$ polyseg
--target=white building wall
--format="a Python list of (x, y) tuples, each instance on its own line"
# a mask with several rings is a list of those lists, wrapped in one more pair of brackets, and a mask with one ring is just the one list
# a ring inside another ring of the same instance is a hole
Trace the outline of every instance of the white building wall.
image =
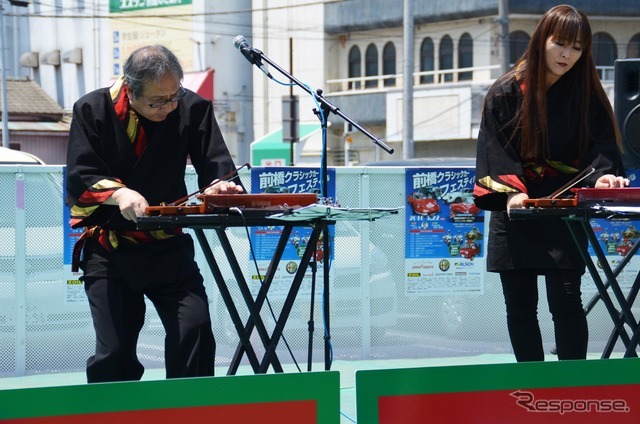
[[(70, 109), (78, 98), (90, 91), (108, 85), (112, 79), (110, 75), (111, 51), (111, 35), (109, 30), (108, 7), (108, 0), (79, 1), (75, 0), (61, 0), (62, 9), (57, 9), (53, 2), (40, 3), (38, 15), (32, 13), (30, 21), (31, 50), (40, 54), (40, 64), (38, 71), (40, 84), (46, 92), (66, 109)], [(82, 64), (64, 63), (63, 58), (64, 54), (77, 48), (82, 50)], [(58, 49), (61, 57), (59, 66), (42, 63), (46, 55)], [(80, 3), (84, 4), (84, 8), (79, 8)]]
[[(266, 56), (301, 82), (308, 85), (314, 90), (325, 89), (324, 71), (328, 67), (338, 65), (326, 61), (327, 50), (332, 50), (324, 45), (324, 29), (323, 7), (321, 2), (306, 6), (298, 6), (310, 2), (302, 0), (253, 0), (253, 31), (251, 43), (253, 47), (262, 51)], [(270, 80), (260, 71), (256, 69), (253, 71), (254, 97), (254, 137), (257, 139), (282, 126), (282, 96), (289, 96), (290, 88)], [(316, 106), (312, 97), (298, 87), (294, 87), (293, 94), (299, 96), (300, 121), (305, 122), (319, 122), (312, 111)], [(271, 67), (271, 74), (279, 81), (289, 83), (281, 73)], [(290, 40), (293, 39), (293, 68), (290, 69)]]
[[(105, 86), (111, 82), (111, 47), (112, 41), (109, 22), (109, 0), (80, 1), (76, 0), (61, 0), (62, 10), (58, 9), (53, 2), (40, 3), (38, 14), (31, 14), (30, 24), (31, 40), (31, 50), (39, 52), (41, 61), (39, 69), (41, 84), (45, 91), (55, 99), (59, 83), (56, 79), (56, 67), (42, 63), (44, 57), (48, 52), (59, 50), (61, 55), (75, 48), (82, 48), (82, 65), (60, 62), (59, 68), (62, 78), (64, 97), (64, 107), (69, 109), (78, 97), (94, 89)], [(79, 82), (83, 77), (85, 82), (84, 90), (80, 91)], [(84, 4), (84, 9), (79, 9), (79, 3)]]

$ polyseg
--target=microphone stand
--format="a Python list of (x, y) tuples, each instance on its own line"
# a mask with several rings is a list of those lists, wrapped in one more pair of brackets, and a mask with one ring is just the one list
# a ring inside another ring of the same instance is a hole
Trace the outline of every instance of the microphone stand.
[[(326, 132), (327, 124), (326, 118), (330, 113), (334, 113), (357, 129), (371, 140), (375, 144), (390, 154), (394, 153), (394, 149), (390, 147), (382, 140), (372, 134), (323, 97), (321, 88), (314, 92), (307, 86), (301, 82), (269, 58), (260, 50), (252, 48), (253, 53), (258, 57), (255, 60), (257, 65), (262, 60), (263, 60), (278, 71), (283, 75), (317, 100), (325, 116), (325, 120), (321, 120), (323, 139), (323, 148), (326, 148)], [(326, 172), (327, 164), (326, 151), (323, 151), (323, 159), (321, 163), (323, 178), (321, 190), (323, 197), (327, 198), (326, 185), (327, 176)], [(320, 112), (314, 109), (314, 113), (320, 118)]]
[[(394, 153), (394, 149), (390, 147), (382, 140), (369, 132), (352, 119), (345, 114), (323, 97), (321, 88), (315, 92), (269, 58), (260, 50), (252, 48), (252, 52), (254, 56), (254, 64), (259, 67), (262, 65), (261, 60), (267, 63), (296, 85), (315, 98), (320, 105), (321, 111), (317, 111), (314, 107), (313, 112), (320, 119), (322, 131), (322, 145), (323, 147), (321, 165), (321, 192), (324, 199), (328, 198), (327, 187), (327, 156), (326, 152), (327, 140), (327, 117), (331, 112), (337, 115), (357, 129), (371, 140), (375, 144), (390, 154)], [(323, 253), (324, 257), (323, 266), (324, 271), (323, 280), (324, 287), (323, 300), (323, 312), (326, 329), (324, 335), (324, 344), (325, 370), (330, 370), (331, 362), (329, 359), (331, 355), (330, 339), (329, 290), (329, 258), (331, 254), (329, 250), (329, 238), (328, 227), (325, 223), (322, 230), (323, 242)], [(313, 328), (312, 322), (309, 322), (309, 329)], [(308, 361), (311, 362), (311, 353), (309, 353)], [(311, 351), (311, 339), (308, 346)], [(326, 119), (322, 119), (321, 112), (325, 118)], [(349, 159), (345, 157), (345, 163)], [(313, 334), (310, 332), (310, 340)]]

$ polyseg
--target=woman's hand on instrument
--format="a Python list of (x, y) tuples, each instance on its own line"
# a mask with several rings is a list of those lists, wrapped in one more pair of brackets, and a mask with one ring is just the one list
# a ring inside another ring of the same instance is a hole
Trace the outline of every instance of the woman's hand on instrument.
[(241, 193), (244, 191), (242, 186), (236, 184), (232, 181), (221, 181), (205, 189), (204, 194), (208, 195), (219, 194), (234, 194)]
[(507, 214), (510, 215), (510, 210), (516, 208), (522, 208), (524, 200), (530, 199), (527, 193), (517, 192), (519, 193), (512, 193), (508, 195), (507, 206)]
[(597, 179), (595, 184), (595, 188), (621, 188), (625, 187), (629, 185), (629, 179), (620, 176), (616, 176), (612, 174), (606, 174)]
[(136, 222), (137, 217), (145, 216), (145, 211), (149, 206), (147, 200), (138, 192), (125, 187), (123, 187), (115, 191), (112, 196), (104, 203), (118, 206), (123, 217), (128, 220)]

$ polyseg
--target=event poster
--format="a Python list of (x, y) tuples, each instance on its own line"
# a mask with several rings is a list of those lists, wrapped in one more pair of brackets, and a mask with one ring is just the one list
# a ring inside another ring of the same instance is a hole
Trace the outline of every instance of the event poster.
[(475, 172), (474, 168), (408, 168), (405, 173), (406, 195), (405, 296), (416, 296), (452, 294), (483, 294), (485, 267), (485, 255), (484, 212), (476, 207), (473, 201), (473, 191)]
[[(612, 270), (615, 270), (619, 263), (623, 260), (640, 237), (640, 232), (637, 226), (637, 220), (631, 220), (622, 218), (612, 219), (591, 219), (591, 226), (600, 244)], [(625, 293), (630, 289), (640, 269), (640, 258), (636, 254), (617, 277), (618, 283)], [(587, 271), (583, 279), (582, 291), (589, 293), (598, 291), (590, 274)], [(589, 253), (599, 270), (603, 282), (606, 282), (606, 277), (591, 245), (589, 245)]]
[[(252, 167), (251, 172), (251, 179), (252, 193), (322, 193), (322, 183), (323, 179), (320, 168), (295, 167)], [(293, 229), (272, 282), (269, 292), (269, 298), (274, 299), (286, 297), (294, 275), (297, 271), (312, 230), (308, 227), (301, 226)], [(270, 226), (251, 227), (251, 242), (258, 268), (252, 267), (250, 286), (253, 294), (257, 294), (283, 230), (283, 226), (274, 225)], [(321, 295), (324, 272), (323, 265), (325, 260), (332, 261), (334, 232), (333, 226), (329, 226), (330, 250), (328, 255), (323, 252), (323, 241), (322, 236), (318, 241), (314, 257), (317, 263), (315, 279), (316, 295)], [(335, 169), (329, 168), (327, 172), (327, 202), (335, 201)], [(310, 269), (306, 273), (299, 291), (300, 295), (310, 295), (313, 275)]]
[[(640, 238), (640, 230), (637, 219), (628, 219), (620, 215), (606, 219), (591, 219), (590, 224), (600, 244), (612, 270), (615, 270), (618, 265), (627, 255), (633, 246)], [(640, 257), (636, 254), (617, 277), (617, 282), (626, 294), (632, 286), (636, 277), (640, 271)], [(583, 278), (582, 293), (596, 293), (597, 289), (590, 274), (586, 272)], [(639, 169), (628, 169), (627, 174), (632, 188), (640, 186)], [(606, 277), (591, 245), (589, 245), (589, 254), (598, 267), (602, 280), (606, 283)]]

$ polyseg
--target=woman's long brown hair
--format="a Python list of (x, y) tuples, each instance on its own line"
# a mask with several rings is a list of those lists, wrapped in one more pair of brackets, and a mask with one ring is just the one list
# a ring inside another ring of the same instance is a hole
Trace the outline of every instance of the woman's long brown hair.
[(571, 78), (573, 89), (571, 95), (579, 96), (579, 150), (581, 160), (585, 156), (589, 142), (589, 104), (593, 94), (606, 110), (611, 120), (618, 146), (621, 146), (621, 138), (611, 105), (597, 74), (592, 53), (592, 34), (589, 21), (585, 13), (569, 5), (560, 5), (552, 8), (543, 15), (534, 32), (527, 49), (509, 73), (525, 86), (520, 113), (517, 118), (517, 128), (521, 130), (521, 141), (519, 151), (522, 158), (532, 159), (547, 155), (548, 149), (547, 102), (547, 82), (546, 78), (547, 68), (545, 54), (547, 41), (550, 36), (563, 41), (571, 45), (576, 41), (581, 43), (582, 54), (571, 70), (560, 78)]

